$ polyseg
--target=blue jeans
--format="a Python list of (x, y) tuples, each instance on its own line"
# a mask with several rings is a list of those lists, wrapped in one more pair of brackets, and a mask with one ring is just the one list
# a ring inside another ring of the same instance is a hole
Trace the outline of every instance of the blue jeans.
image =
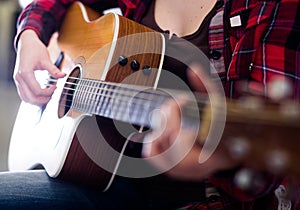
[(162, 196), (149, 196), (144, 190), (139, 188), (145, 188), (136, 184), (132, 184), (132, 180), (126, 179), (128, 178), (117, 177), (108, 191), (102, 192), (74, 184), (69, 183), (58, 179), (49, 178), (44, 170), (33, 170), (35, 171), (17, 172), (4, 172), (0, 173), (0, 209), (12, 209), (16, 210), (23, 209), (52, 209), (75, 209), (86, 210), (84, 209), (123, 210), (128, 209), (133, 210), (137, 209), (142, 210), (174, 209), (177, 206), (186, 203), (175, 199), (165, 198)]

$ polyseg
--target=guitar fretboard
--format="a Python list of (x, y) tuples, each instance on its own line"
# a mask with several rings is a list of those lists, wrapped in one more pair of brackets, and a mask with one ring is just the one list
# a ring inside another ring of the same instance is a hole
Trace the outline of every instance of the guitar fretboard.
[(72, 106), (71, 108), (79, 111), (117, 120), (143, 126), (150, 126), (150, 120), (149, 118), (152, 111), (160, 107), (166, 99), (170, 98), (169, 95), (161, 91), (154, 90), (153, 88), (149, 88), (137, 86), (125, 85), (106, 82), (87, 79), (82, 79), (77, 83), (77, 88), (74, 94)]

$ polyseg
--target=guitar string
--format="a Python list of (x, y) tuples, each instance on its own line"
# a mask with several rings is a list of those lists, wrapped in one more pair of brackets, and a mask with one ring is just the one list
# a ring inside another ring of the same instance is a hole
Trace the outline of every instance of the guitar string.
[[(129, 110), (131, 118), (135, 118), (135, 122), (148, 121), (150, 112), (161, 106), (166, 99), (170, 97), (164, 92), (158, 91), (150, 87), (145, 90), (140, 90), (137, 88), (145, 88), (145, 86), (140, 86), (136, 85), (115, 83), (90, 79), (73, 77), (68, 77), (76, 82), (67, 81), (64, 85), (62, 95), (67, 96), (64, 100), (63, 107), (60, 103), (60, 107), (67, 108), (71, 108), (88, 113), (101, 115), (106, 117), (119, 116), (119, 119), (128, 120), (129, 118), (124, 119), (125, 116), (129, 117), (129, 115), (123, 115)], [(198, 98), (197, 105), (191, 105), (188, 101), (185, 105), (184, 109), (190, 112), (185, 112), (185, 116), (192, 119), (198, 116), (195, 112), (199, 113), (204, 110), (203, 101), (207, 101), (207, 97), (197, 94)], [(81, 98), (81, 101), (76, 101), (77, 105), (75, 107), (73, 102), (77, 95), (81, 96), (85, 94), (89, 96)], [(173, 90), (178, 96), (178, 92), (182, 93), (182, 91), (177, 91)], [(67, 99), (69, 95), (73, 99)], [(88, 83), (83, 86), (82, 82)], [(155, 97), (154, 103), (152, 102)], [(130, 105), (128, 99), (130, 99)], [(130, 107), (133, 109), (128, 109)]]
[[(64, 101), (68, 103), (72, 102), (75, 96), (75, 92), (81, 94), (89, 95), (83, 98), (91, 102), (99, 102), (95, 98), (99, 97), (110, 98), (108, 99), (119, 100), (122, 104), (122, 102), (127, 103), (130, 101), (135, 101), (140, 106), (146, 106), (153, 109), (157, 107), (162, 104), (161, 101), (154, 106), (149, 105), (149, 101), (154, 101), (149, 99), (148, 95), (151, 95), (151, 97), (161, 97), (165, 99), (170, 98), (163, 92), (155, 90), (152, 88), (145, 89), (145, 86), (132, 85), (128, 84), (124, 85), (125, 84), (119, 84), (115, 83), (84, 78), (71, 77), (69, 78), (78, 82), (66, 82), (63, 89), (68, 91), (63, 91), (62, 95), (71, 96), (72, 100), (68, 99)], [(198, 106), (190, 108), (199, 109), (200, 106), (200, 112), (203, 104), (206, 103), (207, 99), (203, 94), (198, 94), (196, 95)], [(84, 89), (89, 89), (88, 91), (78, 90), (75, 88), (66, 87), (67, 84), (73, 87), (79, 85)], [(80, 81), (86, 81), (91, 83), (86, 85), (79, 84)], [(183, 91), (178, 91), (172, 90), (173, 92), (177, 92), (176, 95)], [(99, 86), (92, 86), (91, 82), (92, 82)], [(65, 105), (65, 108), (72, 108), (68, 105)], [(125, 100), (125, 98), (129, 98), (131, 100)], [(127, 95), (127, 92), (132, 93)], [(140, 91), (144, 88), (145, 90)], [(136, 96), (139, 95), (139, 97)]]
[[(73, 104), (73, 99), (74, 95), (73, 93), (78, 92), (83, 95), (87, 95), (89, 96), (84, 98), (91, 103), (98, 103), (98, 107), (104, 103), (100, 104), (96, 98), (108, 98), (112, 100), (119, 100), (120, 104), (130, 102), (126, 99), (135, 99), (131, 102), (132, 107), (139, 106), (140, 110), (153, 110), (163, 103), (153, 104), (147, 95), (154, 95), (164, 97), (167, 95), (162, 92), (155, 90), (150, 86), (148, 90), (140, 91), (145, 88), (145, 86), (131, 85), (116, 83), (83, 78), (84, 79), (72, 77), (73, 81), (74, 80), (78, 82), (67, 82), (67, 84), (74, 87), (74, 86), (82, 85), (83, 90), (77, 90), (77, 88), (64, 87), (63, 95), (68, 95), (72, 97), (72, 100), (65, 99), (66, 104), (62, 105), (66, 108), (72, 108)], [(196, 112), (201, 113), (206, 109), (210, 102), (208, 97), (204, 94), (196, 92), (194, 95), (196, 99), (192, 101), (192, 105), (188, 100), (183, 108), (187, 107), (191, 114)], [(260, 113), (255, 113), (254, 114), (255, 110), (244, 103), (240, 103), (238, 109), (246, 111), (249, 110), (255, 115), (254, 119), (259, 119), (263, 121), (268, 121), (272, 120), (270, 116), (270, 120), (264, 119), (257, 115)], [(106, 102), (105, 106), (114, 106), (111, 108), (119, 110), (113, 105), (114, 101)], [(222, 109), (223, 104), (221, 103), (214, 103), (214, 109), (217, 110), (219, 105)], [(236, 114), (235, 106), (233, 106), (231, 110), (231, 116), (235, 116)], [(86, 85), (78, 84), (81, 81), (91, 82)], [(100, 112), (104, 112), (107, 107), (100, 107)], [(136, 95), (142, 96), (144, 97), (136, 97)], [(92, 85), (91, 83), (98, 85), (98, 86)], [(198, 104), (195, 106), (194, 101)], [(85, 89), (91, 89), (87, 91)], [(183, 93), (180, 90), (179, 93)], [(88, 109), (84, 109), (85, 112)], [(241, 114), (239, 111), (237, 114)], [(234, 118), (236, 122), (237, 119)], [(70, 92), (73, 92), (71, 95)], [(240, 121), (244, 119), (240, 119)], [(93, 88), (94, 92), (92, 90)]]
[[(137, 98), (135, 98), (136, 100), (134, 101), (138, 102), (135, 104), (133, 103), (130, 104), (134, 107), (137, 103), (138, 104), (140, 110), (151, 110), (149, 111), (156, 109), (154, 108), (159, 108), (157, 107), (163, 103), (161, 102), (157, 103), (157, 101), (155, 105), (151, 105), (154, 103), (149, 103), (149, 101), (146, 103), (143, 102), (144, 100), (148, 100), (144, 98), (141, 99), (143, 100), (141, 103), (141, 100), (137, 100)], [(203, 109), (201, 107), (200, 109), (198, 108), (202, 106), (190, 106), (189, 104), (187, 105), (186, 105), (193, 114), (196, 111), (200, 112), (199, 111)], [(100, 96), (109, 96), (112, 98), (118, 98), (121, 102), (118, 104), (126, 103), (129, 101), (125, 100), (127, 101), (122, 100), (125, 98), (123, 96), (119, 97), (111, 97), (110, 95), (106, 94), (100, 94)], [(105, 111), (105, 107), (100, 107), (100, 112), (104, 112)], [(64, 105), (66, 109), (67, 108), (71, 108), (72, 104), (71, 106)], [(117, 107), (113, 105), (113, 102), (109, 104), (108, 105), (114, 106), (111, 108)], [(124, 95), (127, 97), (133, 97), (130, 95)], [(94, 100), (92, 100), (95, 102), (98, 102)], [(71, 99), (70, 102), (72, 102)], [(105, 104), (106, 105), (107, 107), (107, 104)], [(201, 102), (200, 104), (202, 104)]]
[[(114, 89), (109, 89), (100, 87), (97, 89), (89, 84), (88, 85), (84, 85), (81, 87), (90, 88), (94, 88), (97, 92), (106, 90), (106, 94), (100, 93), (95, 96), (103, 97), (120, 100), (122, 102), (126, 103), (129, 101), (124, 99), (125, 97), (130, 99), (134, 98), (132, 94), (115, 94), (116, 92), (115, 88), (120, 87), (123, 92), (121, 93), (125, 93), (124, 89), (128, 90), (135, 93), (141, 93), (141, 91), (136, 87), (140, 87), (141, 89), (145, 89), (145, 86), (131, 85), (125, 85), (118, 83), (114, 83), (110, 82), (87, 79), (83, 78), (83, 79), (73, 77), (72, 79), (80, 81), (86, 81), (93, 82), (99, 85), (110, 85)], [(269, 116), (266, 120), (265, 117), (260, 117), (261, 113), (254, 112), (257, 110), (250, 107), (255, 101), (250, 102), (250, 106), (246, 104), (242, 101), (232, 102), (238, 104), (238, 110), (243, 110), (248, 113), (249, 109), (254, 116), (253, 120), (257, 121), (258, 119), (262, 122), (269, 123), (274, 121), (272, 116), (276, 113), (281, 110), (278, 106), (270, 104), (266, 104), (265, 105), (266, 101), (260, 101), (264, 103), (260, 106), (268, 105), (273, 110), (270, 110)], [(187, 108), (193, 113), (196, 112), (200, 113), (207, 108), (208, 103), (212, 104), (209, 99), (206, 95), (198, 92), (194, 93), (196, 100), (191, 102), (197, 102), (197, 106), (192, 105), (187, 101), (186, 105), (190, 107)], [(152, 101), (147, 98), (148, 97), (140, 98), (135, 97), (136, 101), (140, 107), (145, 106), (149, 106), (148, 109), (152, 110), (159, 107), (157, 106), (150, 106), (143, 102), (146, 101)], [(233, 105), (230, 110), (232, 112), (231, 115), (235, 118), (231, 120), (242, 122), (244, 120), (240, 118), (238, 119), (234, 116), (243, 114), (241, 112), (237, 112)], [(278, 120), (282, 123), (289, 123), (291, 115), (289, 114), (281, 113), (282, 120)], [(149, 90), (143, 92), (149, 94), (154, 94), (162, 96), (167, 96), (161, 92), (157, 91), (150, 87), (149, 86)], [(293, 114), (295, 119), (299, 121), (300, 120), (299, 115), (300, 112), (297, 108), (297, 114)], [(67, 90), (75, 92), (78, 91), (76, 88), (72, 88), (64, 87), (63, 90)], [(219, 106), (223, 106), (223, 103), (214, 103), (214, 109), (217, 110)], [(74, 100), (66, 100), (66, 102), (70, 102), (71, 106), (64, 105), (65, 108), (72, 108), (73, 103), (71, 102)], [(68, 82), (69, 85), (77, 86), (79, 82)], [(92, 92), (88, 91), (82, 91), (81, 94), (92, 94)], [(99, 101), (92, 98), (87, 98), (92, 102), (97, 102)], [(74, 97), (74, 94), (65, 93), (65, 91), (61, 94), (68, 95)]]
[[(112, 99), (124, 98), (123, 99), (127, 98), (130, 99), (125, 101), (127, 102), (134, 98), (135, 99), (148, 100), (148, 99), (145, 95), (150, 94), (152, 95), (165, 97), (166, 95), (160, 93), (156, 91), (156, 92), (150, 90), (146, 91), (145, 90), (141, 91), (137, 87), (131, 88), (130, 89), (128, 85), (119, 85), (115, 83), (99, 81), (100, 82), (87, 79), (83, 79), (82, 81), (94, 82), (98, 86), (94, 86), (90, 84), (84, 85), (80, 85), (84, 90), (78, 89), (77, 92), (85, 94), (89, 96), (95, 96), (93, 95), (106, 97)], [(76, 89), (72, 89), (68, 89), (75, 92)], [(79, 84), (72, 84), (75, 85), (79, 85)], [(141, 97), (141, 96), (145, 96), (146, 97)], [(104, 84), (104, 87), (100, 87), (103, 86)], [(136, 96), (138, 95), (139, 97)]]
[[(87, 79), (74, 79), (76, 80), (80, 80), (75, 83), (69, 81), (67, 85), (72, 86), (64, 89), (63, 94), (69, 95), (76, 100), (76, 95), (84, 95), (87, 97), (81, 98), (79, 96), (79, 107), (78, 104), (74, 107), (72, 103), (70, 107), (72, 107), (88, 113), (97, 114), (101, 116), (111, 117), (111, 118), (142, 125), (149, 125), (149, 115), (151, 111), (158, 107), (158, 105), (161, 105), (163, 100), (158, 100), (158, 98), (165, 98), (166, 95), (161, 93), (150, 91), (145, 91), (138, 90), (137, 86), (130, 86), (135, 88), (129, 88), (127, 84), (126, 86), (109, 82), (98, 81)], [(153, 100), (149, 100), (155, 96), (156, 98), (154, 105)], [(82, 104), (89, 104), (87, 106)], [(99, 100), (100, 97), (103, 100)], [(65, 105), (69, 103), (63, 104)], [(130, 115), (126, 113), (130, 113)]]
[[(98, 85), (106, 85), (110, 86), (112, 90), (115, 90), (115, 88), (123, 88), (119, 90), (128, 90), (137, 93), (141, 93), (143, 92), (148, 93), (154, 95), (166, 96), (166, 93), (169, 92), (172, 94), (179, 95), (185, 92), (186, 94), (186, 91), (177, 90), (171, 89), (154, 89), (153, 87), (149, 86), (150, 87), (145, 86), (130, 84), (125, 84), (110, 82), (99, 80), (90, 79), (84, 78), (81, 79), (76, 77), (69, 77), (72, 79), (80, 81), (84, 81), (93, 82), (97, 84)], [(199, 103), (205, 103), (208, 99), (207, 95), (199, 92), (195, 92), (193, 93)], [(80, 84), (81, 87), (95, 89), (95, 86), (91, 86), (90, 84), (86, 85), (84, 85)], [(76, 86), (80, 82), (66, 82), (65, 84)], [(76, 91), (76, 88), (72, 88), (66, 87), (64, 85), (64, 90)], [(107, 87), (103, 87), (105, 88), (97, 88), (100, 90), (108, 90)], [(131, 97), (133, 96), (131, 95), (127, 95)], [(85, 93), (89, 93), (91, 92), (87, 92)]]

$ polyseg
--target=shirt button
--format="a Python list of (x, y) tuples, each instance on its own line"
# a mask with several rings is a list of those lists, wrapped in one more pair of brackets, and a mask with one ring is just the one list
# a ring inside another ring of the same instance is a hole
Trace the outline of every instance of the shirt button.
[(208, 198), (208, 202), (211, 203), (217, 202), (219, 200), (219, 196), (217, 195), (210, 195)]
[(221, 52), (220, 52), (216, 50), (211, 50), (210, 53), (211, 57), (215, 60), (219, 60), (221, 57)]

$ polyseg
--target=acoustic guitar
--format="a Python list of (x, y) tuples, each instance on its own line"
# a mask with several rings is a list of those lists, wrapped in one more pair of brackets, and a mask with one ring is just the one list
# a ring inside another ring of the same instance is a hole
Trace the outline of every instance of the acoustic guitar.
[[(140, 135), (145, 128), (151, 128), (150, 116), (153, 110), (162, 105), (165, 100), (170, 98), (170, 91), (157, 91), (157, 85), (160, 77), (165, 50), (165, 37), (161, 34), (119, 15), (109, 14), (102, 16), (80, 3), (74, 3), (68, 11), (59, 32), (58, 37), (53, 37), (48, 47), (51, 58), (67, 75), (64, 79), (54, 80), (42, 71), (36, 73), (38, 81), (46, 86), (55, 83), (57, 88), (48, 104), (42, 108), (23, 102), (21, 103), (11, 138), (9, 153), (9, 168), (13, 171), (33, 169), (43, 167), (51, 177), (65, 179), (85, 184), (95, 185), (104, 191), (109, 188), (116, 174), (126, 174), (130, 176), (141, 176), (147, 173), (148, 168), (134, 159), (140, 160), (139, 154), (132, 154), (128, 159), (125, 152), (132, 146), (131, 142), (138, 142)], [(277, 174), (288, 173), (299, 176), (300, 170), (291, 160), (299, 160), (299, 148), (294, 146), (300, 138), (299, 126), (300, 122), (299, 105), (292, 104), (294, 112), (290, 113), (281, 112), (282, 105), (268, 104), (258, 108), (249, 106), (252, 102), (226, 100), (225, 106), (219, 104), (213, 107), (207, 98), (202, 96), (192, 97), (195, 103), (187, 114), (194, 124), (201, 126), (199, 133), (200, 139), (206, 139), (213, 120), (211, 113), (215, 110), (224, 110), (227, 117), (223, 123), (223, 136), (219, 146), (223, 146), (234, 159), (244, 162), (254, 167), (269, 169)], [(139, 167), (140, 174), (129, 173)], [(140, 143), (134, 143), (136, 147), (140, 147)]]

